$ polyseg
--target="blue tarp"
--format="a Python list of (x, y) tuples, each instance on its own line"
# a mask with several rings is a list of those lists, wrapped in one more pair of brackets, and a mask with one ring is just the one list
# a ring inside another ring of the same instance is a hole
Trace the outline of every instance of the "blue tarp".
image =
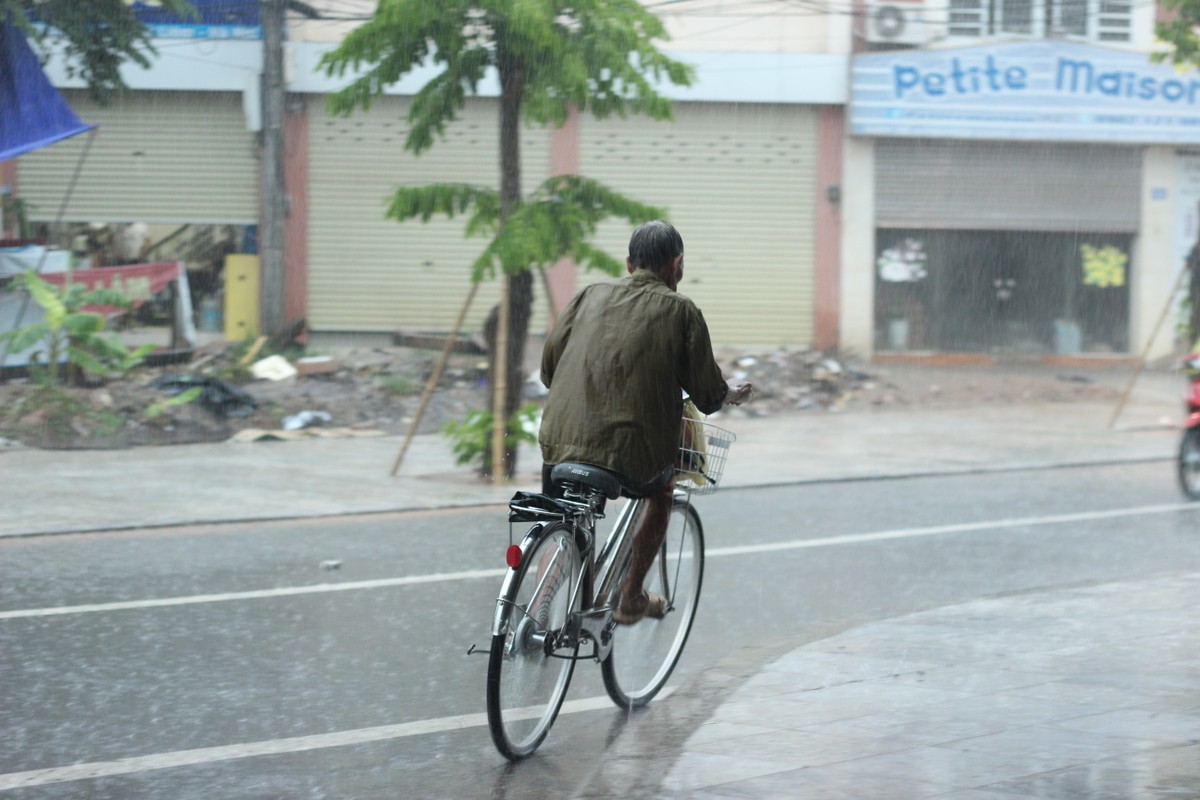
[(78, 118), (48, 79), (22, 32), (9, 23), (0, 21), (0, 162), (5, 161), (94, 128)]

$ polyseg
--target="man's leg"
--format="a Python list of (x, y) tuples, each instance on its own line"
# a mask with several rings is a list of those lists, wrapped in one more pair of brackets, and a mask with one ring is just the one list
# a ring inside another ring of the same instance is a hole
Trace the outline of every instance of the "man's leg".
[(628, 574), (622, 587), (621, 612), (640, 612), (644, 605), (642, 589), (647, 573), (660, 550), (666, 534), (673, 502), (673, 482), (668, 482), (661, 490), (647, 497), (643, 513), (636, 522), (633, 534), (631, 559)]

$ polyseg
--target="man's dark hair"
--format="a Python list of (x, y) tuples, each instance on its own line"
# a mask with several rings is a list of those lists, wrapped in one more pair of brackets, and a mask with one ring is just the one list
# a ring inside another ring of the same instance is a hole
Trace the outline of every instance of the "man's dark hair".
[(636, 268), (642, 268), (657, 272), (668, 266), (675, 257), (684, 254), (683, 239), (673, 226), (663, 220), (656, 220), (644, 224), (637, 228), (632, 235), (629, 245), (629, 261)]

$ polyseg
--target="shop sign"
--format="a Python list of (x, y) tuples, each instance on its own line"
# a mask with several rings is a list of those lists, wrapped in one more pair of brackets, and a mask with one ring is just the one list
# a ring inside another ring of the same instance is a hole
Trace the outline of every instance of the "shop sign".
[(1038, 41), (991, 46), (932, 50), (911, 50), (862, 55), (854, 57), (850, 125), (852, 134), (869, 136), (937, 137), (975, 139), (1200, 144), (1200, 71), (1178, 72), (1171, 66), (1153, 63), (1145, 54), (1063, 42)]
[(196, 13), (195, 17), (181, 18), (162, 8), (160, 0), (124, 0), (131, 7), (138, 19), (149, 28), (154, 38), (226, 40), (258, 40), (262, 38), (262, 33), (258, 2), (247, 0), (189, 0)]
[[(70, 285), (79, 285), (88, 291), (100, 289), (112, 289), (124, 294), (137, 307), (148, 301), (155, 295), (167, 288), (170, 283), (186, 276), (182, 262), (173, 261), (78, 270), (71, 273), (61, 273), (45, 274), (41, 276), (47, 283), (62, 285), (70, 281)], [(114, 306), (85, 306), (83, 309), (110, 316), (121, 310)]]

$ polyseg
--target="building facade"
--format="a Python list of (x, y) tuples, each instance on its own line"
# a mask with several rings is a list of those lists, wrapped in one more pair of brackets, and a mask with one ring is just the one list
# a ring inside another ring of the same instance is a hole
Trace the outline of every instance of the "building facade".
[[(1146, 346), (1185, 247), (1195, 240), (1200, 106), (1195, 81), (1149, 61), (1155, 8), (1128, 3), (1052, 0), (1018, 4), (989, 0), (951, 0), (950, 4), (868, 2), (865, 16), (815, 12), (790, 3), (705, 3), (686, 1), (664, 7), (671, 55), (696, 67), (698, 81), (691, 88), (661, 87), (674, 102), (675, 122), (575, 117), (563, 128), (523, 131), (523, 189), (528, 192), (549, 175), (578, 172), (667, 211), (687, 240), (689, 268), (681, 289), (702, 304), (719, 343), (842, 349), (863, 356), (946, 355), (1129, 356)], [(294, 19), (287, 44), (287, 317), (303, 317), (316, 337), (388, 337), (395, 329), (448, 330), (467, 296), (470, 267), (485, 243), (464, 238), (460, 220), (398, 223), (384, 217), (395, 187), (448, 180), (498, 186), (498, 86), (487, 81), (443, 140), (418, 158), (403, 150), (408, 102), (434, 71), (415, 69), (367, 111), (337, 118), (326, 112), (325, 97), (346, 83), (316, 71), (317, 60), (356, 22), (348, 18)], [(257, 216), (262, 42), (232, 37), (162, 40), (153, 69), (125, 71), (131, 90), (109, 109), (91, 108), (79, 93), (69, 95), (83, 118), (100, 123), (68, 220), (252, 225)], [(70, 179), (80, 143), (66, 143), (21, 160), (12, 179), (42, 218), (52, 215)], [(562, 263), (540, 282), (533, 329), (544, 328), (576, 288), (601, 277)], [(629, 229), (613, 224), (600, 231), (597, 244), (622, 259)], [(475, 302), (466, 324), (477, 327), (497, 295), (490, 283)], [(78, 88), (59, 63), (48, 70), (59, 87)]]
[(1074, 357), (1136, 354), (1148, 339), (1173, 286), (1189, 237), (1188, 213), (1195, 211), (1196, 144), (1200, 144), (1200, 74), (1180, 74), (1135, 52), (1071, 42), (1027, 41), (970, 47), (880, 53), (855, 57), (849, 129), (859, 146), (855, 168), (862, 197), (871, 197), (875, 249), (857, 257), (873, 261), (872, 311), (847, 320), (879, 353), (940, 352)]

